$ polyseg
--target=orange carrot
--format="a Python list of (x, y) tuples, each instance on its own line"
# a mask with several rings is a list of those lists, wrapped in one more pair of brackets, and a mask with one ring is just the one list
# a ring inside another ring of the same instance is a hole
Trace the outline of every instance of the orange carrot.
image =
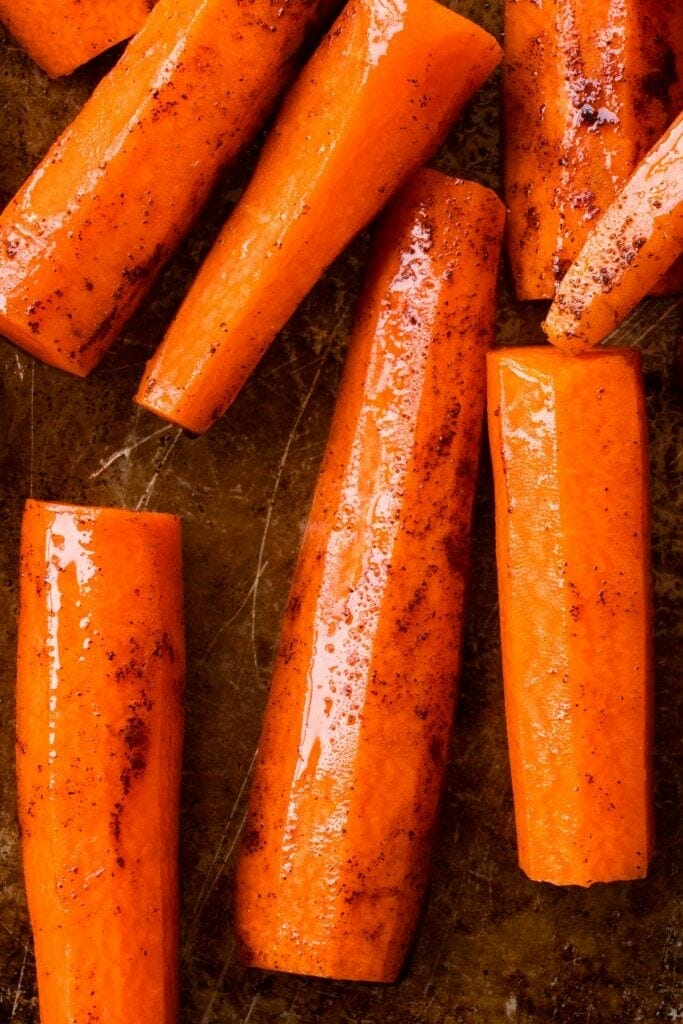
[(483, 417), (486, 351), (493, 333), (497, 269), (504, 216), (502, 205), (489, 189), (428, 171), (418, 174), (405, 188), (381, 226), (285, 617), (259, 752), (247, 826), (237, 868), (236, 925), (247, 962), (260, 967), (336, 978), (388, 982), (396, 978), (409, 945), (426, 887), (430, 849), (444, 773), (460, 663), (464, 593), (470, 558), (470, 526)]
[(560, 285), (543, 327), (550, 341), (565, 351), (576, 354), (602, 341), (652, 288), (683, 250), (683, 113), (650, 152), (590, 234), (579, 255)]
[(489, 430), (494, 471), (499, 594), (505, 695), (520, 866), (530, 878), (562, 885), (641, 878), (646, 874), (653, 845), (651, 786), (652, 650), (647, 438), (639, 354), (633, 350), (607, 349), (576, 359), (549, 347), (499, 349), (489, 357)]
[(79, 0), (33, 0), (29, 3), (12, 0), (0, 0), (0, 19), (37, 64), (53, 78), (67, 74), (117, 43), (130, 37), (141, 28), (154, 0), (88, 0), (87, 4)]
[(95, 366), (150, 287), (155, 275), (180, 241), (203, 204), (221, 169), (250, 141), (293, 72), (293, 60), (307, 32), (331, 10), (338, 0), (294, 0), (282, 6), (259, 0), (247, 4), (217, 0), (160, 0), (118, 63), (0, 217), (0, 333), (52, 365), (84, 377)]
[(504, 95), (506, 135), (505, 160), (506, 197), (510, 212), (508, 242), (514, 282), (519, 299), (553, 298), (557, 283), (578, 254), (597, 218), (604, 213), (631, 174), (683, 105), (683, 5), (677, 0), (626, 0), (617, 4), (610, 0), (505, 0), (506, 65)]
[(431, 0), (351, 0), (287, 98), (249, 187), (216, 242), (159, 350), (149, 364), (136, 399), (144, 407), (197, 433), (206, 429), (225, 411), (275, 336), (323, 272), (358, 231), (370, 221), (402, 183), (435, 152), (457, 114), (501, 58), (497, 42), (483, 30)]
[(140, 1020), (176, 1024), (178, 1009), (177, 947), (178, 937), (177, 845), (184, 669), (179, 521), (174, 516), (28, 501), (23, 519), (17, 693), (17, 771), (25, 880), (35, 944), (41, 1024), (128, 1024)]

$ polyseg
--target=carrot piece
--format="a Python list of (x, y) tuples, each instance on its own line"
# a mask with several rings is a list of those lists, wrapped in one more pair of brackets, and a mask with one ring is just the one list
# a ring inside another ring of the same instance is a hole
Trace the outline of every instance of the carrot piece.
[(576, 354), (602, 341), (652, 288), (683, 251), (683, 113), (643, 161), (588, 237), (579, 255), (559, 286), (543, 328), (552, 343), (567, 352)]
[(461, 653), (464, 593), (470, 558), (470, 526), (484, 409), (485, 355), (493, 333), (497, 269), (504, 217), (503, 205), (489, 189), (425, 170), (405, 187), (381, 226), (284, 621), (237, 873), (236, 926), (248, 962), (259, 967), (347, 979), (388, 982), (396, 979), (408, 947), (427, 884), (429, 853), (445, 768)]
[(17, 701), (17, 773), (25, 880), (35, 944), (41, 1024), (129, 1024), (142, 1019), (165, 1024), (176, 1024), (178, 1009), (177, 948), (178, 940), (177, 845), (184, 674), (180, 526), (175, 516), (28, 501), (22, 528)]
[(617, 4), (610, 0), (505, 0), (506, 63), (504, 80), (506, 197), (510, 212), (508, 249), (518, 299), (553, 298), (556, 284), (578, 254), (597, 217), (604, 213), (628, 178), (683, 105), (683, 5), (677, 0), (630, 0)]
[(530, 878), (565, 886), (644, 877), (653, 848), (651, 784), (652, 646), (647, 438), (639, 352), (627, 349), (600, 350), (577, 359), (543, 346), (499, 350), (488, 356), (489, 431), (494, 470), (499, 595), (505, 695), (520, 866)]
[(19, 3), (15, 0), (0, 0), (0, 20), (39, 66), (54, 78), (71, 73), (75, 69), (111, 47), (135, 34), (142, 25), (154, 0), (88, 0), (87, 4), (79, 0), (33, 0), (29, 3)]
[(217, 0), (160, 0), (123, 56), (0, 217), (0, 333), (52, 365), (83, 377), (95, 366), (150, 287), (158, 271), (177, 246), (206, 199), (221, 169), (251, 140), (293, 72), (293, 60), (308, 31), (330, 13), (337, 0), (296, 0), (280, 6), (261, 0), (247, 4)]
[(228, 407), (273, 339), (326, 268), (408, 177), (435, 152), (459, 111), (500, 60), (498, 43), (478, 26), (430, 0), (351, 0), (288, 96), (250, 184), (201, 269), (161, 347), (149, 363), (136, 400), (146, 408), (197, 433), (207, 429)]

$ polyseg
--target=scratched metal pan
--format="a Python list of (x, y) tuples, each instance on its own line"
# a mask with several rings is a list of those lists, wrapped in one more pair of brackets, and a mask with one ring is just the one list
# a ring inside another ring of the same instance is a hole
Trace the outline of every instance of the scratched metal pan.
[[(681, 434), (680, 377), (676, 370), (677, 313), (673, 300), (650, 300), (624, 325), (622, 341), (644, 346), (653, 461), (657, 657), (656, 782), (658, 850), (649, 878), (644, 882), (564, 890), (528, 881), (517, 868), (504, 725), (494, 570), (491, 478), (485, 458), (477, 503), (474, 574), (470, 596), (461, 691), (431, 889), (414, 949), (400, 984), (388, 987), (326, 982), (245, 970), (237, 960), (230, 920), (234, 863), (281, 614), (325, 439), (367, 250), (365, 235), (332, 267), (274, 346), (227, 415), (206, 435), (194, 441), (131, 404), (144, 362), (158, 342), (195, 268), (253, 165), (256, 147), (223, 183), (198, 225), (99, 369), (86, 382), (69, 378), (0, 341), (0, 436), (2, 531), (0, 538), (0, 664), (0, 1022), (37, 1023), (34, 959), (23, 893), (13, 778), (13, 707), (17, 545), (22, 504), (27, 496), (174, 511), (184, 520), (189, 659), (181, 840), (183, 1024), (337, 1024), (497, 1024), (501, 1022), (608, 1024), (680, 1019), (683, 1008), (675, 977), (675, 910), (681, 894), (676, 875), (678, 742), (676, 673), (673, 478)], [(0, 53), (0, 198), (5, 204), (111, 63), (111, 55), (61, 81), (51, 83), (5, 35)], [(475, 99), (436, 162), (439, 167), (500, 188), (498, 83), (492, 82)], [(518, 343), (540, 340), (540, 309), (513, 304), (503, 283), (498, 339)], [(451, 3), (501, 37), (502, 0)]]

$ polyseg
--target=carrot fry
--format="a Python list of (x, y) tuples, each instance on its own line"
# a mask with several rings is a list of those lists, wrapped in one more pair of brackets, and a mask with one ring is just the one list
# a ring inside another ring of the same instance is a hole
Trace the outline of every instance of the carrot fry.
[(154, 0), (88, 0), (87, 4), (79, 0), (31, 0), (31, 4), (8, 0), (0, 0), (0, 20), (39, 66), (54, 78), (71, 73), (75, 69), (111, 47), (135, 34), (142, 25), (150, 10)]
[(499, 595), (505, 696), (520, 866), (530, 878), (567, 886), (639, 878), (646, 874), (653, 847), (651, 784), (652, 645), (647, 438), (639, 353), (629, 349), (600, 350), (576, 359), (550, 347), (500, 349), (488, 357), (489, 430), (494, 471)]
[(627, 179), (683, 106), (683, 5), (677, 0), (626, 0), (617, 4), (610, 0), (505, 0), (506, 63), (504, 81), (506, 197), (510, 212), (507, 246), (518, 299), (553, 298), (557, 283), (576, 258), (597, 218), (608, 208)]
[(179, 523), (175, 516), (28, 501), (22, 528), (17, 701), (17, 773), (25, 880), (35, 944), (41, 1024), (126, 1024), (144, 1019), (160, 1024), (178, 1024), (178, 947), (177, 836), (183, 710), (184, 654)]
[(603, 340), (653, 287), (683, 250), (683, 113), (643, 161), (588, 237), (579, 255), (560, 285), (543, 327), (550, 341), (568, 353), (577, 354)]
[(437, 149), (458, 112), (501, 59), (497, 42), (479, 27), (430, 0), (351, 0), (288, 96), (250, 184), (206, 260), (161, 347), (149, 363), (136, 400), (146, 408), (197, 433), (207, 429), (226, 410), (273, 339), (326, 268), (397, 190)]
[(497, 270), (504, 217), (503, 205), (489, 189), (425, 170), (405, 187), (381, 225), (284, 622), (237, 871), (236, 925), (247, 962), (260, 967), (337, 978), (386, 982), (396, 979), (406, 953), (426, 888), (430, 849), (447, 756), (461, 654), (464, 593), (470, 558), (470, 528), (484, 408), (485, 356), (493, 332)]
[(83, 377), (95, 366), (151, 286), (154, 277), (190, 227), (221, 171), (252, 138), (294, 71), (293, 60), (309, 30), (331, 12), (338, 0), (296, 0), (280, 6), (261, 0), (247, 4), (217, 0), (160, 0), (112, 72), (102, 81), (69, 129), (63, 134), (0, 217), (0, 331), (17, 344), (52, 365)]

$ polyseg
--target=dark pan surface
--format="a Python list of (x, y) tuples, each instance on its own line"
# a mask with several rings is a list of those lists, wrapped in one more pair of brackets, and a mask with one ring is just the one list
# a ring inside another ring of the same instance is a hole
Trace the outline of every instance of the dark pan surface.
[[(676, 917), (682, 894), (676, 862), (680, 834), (680, 644), (676, 647), (680, 584), (676, 576), (676, 470), (680, 470), (683, 370), (677, 356), (679, 323), (675, 300), (647, 300), (628, 321), (617, 340), (643, 347), (652, 444), (657, 655), (656, 777), (658, 851), (647, 881), (566, 891), (526, 880), (517, 867), (504, 727), (494, 567), (491, 479), (487, 455), (483, 461), (476, 517), (475, 555), (459, 707), (431, 890), (413, 953), (401, 983), (390, 987), (334, 983), (246, 971), (237, 960), (231, 928), (231, 898), (234, 861), (283, 606), (327, 431), (369, 240), (364, 235), (335, 263), (278, 340), (230, 411), (211, 432), (195, 441), (131, 404), (142, 368), (168, 323), (203, 252), (237, 196), (257, 153), (256, 147), (224, 181), (198, 225), (99, 369), (86, 382), (67, 377), (0, 341), (0, 442), (2, 533), (0, 544), (0, 1023), (33, 1024), (37, 1021), (34, 963), (22, 883), (13, 776), (13, 723), (17, 550), (21, 509), (26, 496), (174, 511), (184, 519), (189, 670), (182, 808), (182, 1024), (527, 1024), (645, 1024), (683, 1019), (683, 996), (675, 972), (680, 945)], [(111, 55), (59, 82), (50, 82), (8, 38), (2, 35), (0, 55), (0, 200), (5, 204), (111, 63)], [(451, 135), (435, 166), (500, 188), (498, 81), (484, 88)], [(512, 304), (504, 281), (498, 341), (520, 343), (540, 341), (541, 306)], [(503, 0), (469, 0), (451, 4), (501, 36)]]

